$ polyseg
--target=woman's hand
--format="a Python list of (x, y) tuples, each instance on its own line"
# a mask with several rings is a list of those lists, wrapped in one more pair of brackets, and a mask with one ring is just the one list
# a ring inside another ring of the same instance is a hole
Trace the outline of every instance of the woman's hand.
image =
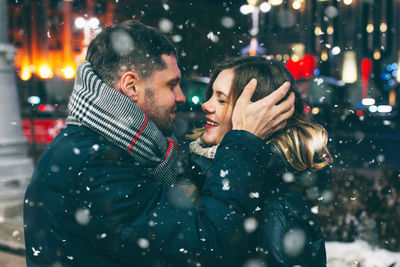
[(255, 102), (250, 101), (253, 95), (257, 85), (256, 79), (252, 79), (246, 86), (237, 101), (232, 116), (232, 130), (245, 130), (263, 139), (264, 140), (277, 131), (283, 129), (286, 125), (286, 120), (292, 116), (294, 111), (294, 103), (295, 97), (293, 92), (291, 92), (288, 98), (277, 106), (277, 103), (285, 97), (290, 87), (290, 83), (286, 82), (271, 94)]

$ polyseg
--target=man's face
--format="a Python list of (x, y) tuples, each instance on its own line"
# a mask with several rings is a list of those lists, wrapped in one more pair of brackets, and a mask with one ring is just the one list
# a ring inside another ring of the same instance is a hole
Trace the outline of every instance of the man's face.
[(168, 68), (159, 71), (155, 71), (152, 76), (147, 79), (144, 83), (145, 88), (143, 98), (137, 102), (138, 107), (149, 116), (149, 117), (165, 135), (170, 135), (175, 127), (174, 118), (175, 120), (175, 112), (177, 108), (177, 104), (183, 103), (186, 101), (179, 84), (181, 79), (181, 75), (175, 56), (171, 55), (162, 55), (162, 59)]

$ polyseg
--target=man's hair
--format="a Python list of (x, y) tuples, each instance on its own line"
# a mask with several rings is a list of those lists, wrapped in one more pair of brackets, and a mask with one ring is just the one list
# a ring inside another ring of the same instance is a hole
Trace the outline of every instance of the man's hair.
[(161, 70), (167, 68), (161, 57), (163, 55), (173, 55), (177, 58), (176, 50), (173, 44), (161, 33), (155, 29), (133, 20), (129, 20), (124, 22), (105, 28), (92, 40), (88, 48), (86, 59), (91, 63), (94, 71), (105, 83), (112, 87), (125, 71), (130, 70), (137, 72), (142, 79), (147, 79), (157, 70)]

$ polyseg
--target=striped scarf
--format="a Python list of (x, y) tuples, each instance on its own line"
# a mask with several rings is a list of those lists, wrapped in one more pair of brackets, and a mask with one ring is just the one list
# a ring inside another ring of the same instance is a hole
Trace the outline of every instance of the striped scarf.
[(170, 184), (174, 183), (177, 173), (177, 148), (175, 143), (170, 139), (166, 138), (151, 120), (126, 96), (112, 88), (102, 81), (94, 72), (89, 61), (84, 61), (79, 65), (72, 94), (69, 101), (68, 108), (69, 114), (67, 120), (67, 124), (87, 127), (104, 137), (110, 142), (127, 151), (133, 158), (137, 162), (143, 166), (152, 170), (152, 174), (157, 182), (161, 182)]

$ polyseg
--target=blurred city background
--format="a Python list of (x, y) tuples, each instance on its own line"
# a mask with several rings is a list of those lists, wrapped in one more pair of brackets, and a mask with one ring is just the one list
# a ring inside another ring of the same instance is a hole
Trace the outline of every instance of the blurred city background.
[[(105, 27), (129, 19), (135, 19), (158, 29), (169, 37), (177, 47), (183, 79), (181, 86), (188, 101), (178, 109), (176, 135), (184, 152), (186, 145), (185, 134), (195, 127), (201, 126), (204, 118), (200, 106), (204, 100), (204, 92), (212, 66), (226, 58), (247, 55), (260, 55), (284, 62), (297, 81), (301, 95), (306, 104), (305, 112), (327, 129), (330, 135), (329, 148), (335, 160), (331, 169), (332, 184), (324, 188), (313, 187), (309, 194), (313, 209), (323, 229), (327, 241), (353, 242), (364, 239), (371, 247), (386, 249), (388, 253), (400, 251), (400, 152), (400, 116), (399, 112), (400, 74), (400, 1), (396, 0), (215, 0), (192, 1), (183, 0), (1, 0), (0, 10), (6, 19), (0, 23), (0, 67), (7, 65), (9, 74), (1, 74), (0, 105), (0, 202), (6, 204), (0, 210), (0, 250), (19, 255), (24, 255), (23, 234), (20, 218), (24, 188), (33, 167), (48, 144), (65, 125), (69, 96), (72, 90), (77, 66), (83, 59), (90, 40)], [(400, 266), (400, 256), (396, 260), (380, 266)], [(26, 170), (15, 173), (11, 169)], [(331, 256), (331, 267), (335, 263)]]

